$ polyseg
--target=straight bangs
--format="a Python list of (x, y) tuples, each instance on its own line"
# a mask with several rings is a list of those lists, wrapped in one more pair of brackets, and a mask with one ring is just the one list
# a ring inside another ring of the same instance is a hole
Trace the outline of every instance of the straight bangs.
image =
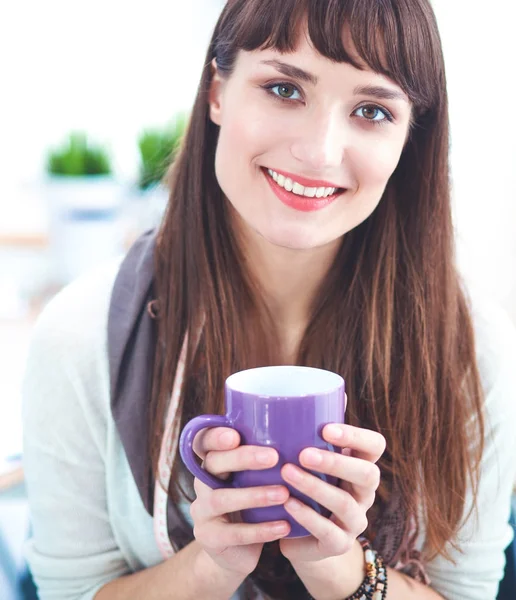
[[(295, 51), (300, 35), (307, 31), (309, 40), (321, 55), (333, 61), (350, 64), (361, 71), (367, 68), (394, 81), (409, 97), (417, 115), (436, 107), (441, 100), (445, 77), (442, 65), (442, 55), (431, 55), (440, 49), (440, 40), (435, 39), (437, 29), (433, 13), (423, 5), (405, 0), (235, 0), (228, 4), (221, 19), (219, 32), (223, 35), (215, 42), (215, 55), (222, 70), (231, 70), (232, 65), (225, 64), (224, 58), (238, 50), (249, 51), (271, 49), (287, 54)], [(350, 47), (349, 40), (355, 48)]]

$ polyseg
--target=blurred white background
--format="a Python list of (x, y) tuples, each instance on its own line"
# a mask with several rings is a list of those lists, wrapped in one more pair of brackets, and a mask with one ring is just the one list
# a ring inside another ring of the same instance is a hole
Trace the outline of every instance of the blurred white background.
[(516, 320), (516, 120), (507, 115), (506, 109), (513, 95), (516, 54), (516, 39), (513, 25), (516, 18), (516, 3), (512, 0), (493, 0), (487, 5), (477, 0), (465, 1), (433, 0), (442, 37), (447, 70), (451, 125), (451, 162), (454, 206), (456, 221), (459, 263), (464, 273), (491, 292)]
[[(45, 298), (50, 273), (47, 234), (49, 222), (44, 191), (46, 154), (49, 148), (60, 144), (71, 130), (83, 130), (110, 149), (114, 161), (115, 179), (126, 192), (134, 186), (138, 170), (137, 136), (144, 128), (164, 125), (179, 111), (191, 108), (211, 31), (224, 1), (220, 0), (148, 0), (144, 2), (112, 0), (73, 2), (62, 0), (18, 0), (0, 4), (0, 220), (0, 458), (21, 451), (20, 404), (20, 379), (34, 311), (33, 297)], [(516, 48), (514, 29), (516, 6), (515, 0), (491, 0), (488, 6), (478, 0), (434, 0), (447, 64), (451, 116), (453, 193), (460, 265), (465, 274), (491, 292), (516, 321), (516, 125), (511, 106)], [(0, 493), (0, 533), (7, 514), (7, 500), (2, 507)], [(0, 597), (4, 598), (2, 583), (2, 567), (0, 563)], [(23, 518), (17, 535), (25, 536)]]
[(135, 138), (143, 126), (164, 124), (178, 109), (189, 109), (194, 96), (211, 31), (223, 4), (221, 0), (150, 0), (145, 2), (110, 0), (90, 0), (86, 2), (71, 2), (64, 0), (18, 0), (12, 3), (2, 3), (0, 9), (0, 50), (3, 86), (0, 126), (2, 133), (2, 167), (13, 184), (41, 177), (42, 160), (48, 146), (60, 142), (70, 129), (84, 129), (112, 147), (118, 175), (134, 177), (137, 158)]
[[(126, 192), (137, 182), (139, 161), (137, 136), (145, 128), (165, 125), (178, 111), (190, 109), (211, 32), (223, 4), (220, 0), (150, 0), (145, 3), (96, 0), (80, 3), (63, 0), (18, 0), (12, 3), (0, 2), (0, 178), (2, 185), (0, 196), (0, 321), (11, 327), (13, 322), (23, 320), (34, 294), (43, 294), (51, 276), (47, 235), (49, 216), (47, 211), (45, 162), (49, 148), (60, 145), (71, 130), (84, 130), (96, 141), (106, 145), (112, 155), (115, 179)], [(0, 362), (0, 406), (18, 402), (19, 353), (15, 348), (25, 348), (25, 336), (1, 334), (0, 358), (6, 358)], [(0, 412), (0, 458), (5, 440), (17, 435)]]
[[(0, 174), (2, 182), (0, 201), (0, 233), (44, 233), (47, 217), (41, 200), (45, 158), (48, 148), (60, 143), (71, 129), (82, 129), (111, 149), (117, 178), (129, 184), (136, 176), (138, 161), (136, 138), (142, 128), (166, 123), (178, 111), (191, 107), (209, 35), (224, 1), (220, 0), (150, 0), (144, 3), (94, 0), (84, 4), (60, 0), (21, 0), (0, 4), (0, 57), (2, 89), (0, 100)], [(452, 168), (457, 229), (459, 233), (459, 256), (463, 270), (486, 285), (516, 319), (516, 218), (516, 121), (511, 117), (510, 94), (516, 49), (512, 27), (516, 17), (516, 3), (509, 0), (491, 0), (488, 11), (479, 0), (460, 1), (434, 0), (442, 37), (448, 72), (452, 130)]]

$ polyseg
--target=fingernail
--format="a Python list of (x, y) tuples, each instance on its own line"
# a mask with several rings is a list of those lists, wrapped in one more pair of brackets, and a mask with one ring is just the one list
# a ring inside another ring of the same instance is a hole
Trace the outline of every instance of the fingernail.
[(326, 434), (334, 439), (338, 439), (342, 437), (343, 434), (342, 429), (339, 425), (331, 424), (326, 427)]
[(315, 466), (322, 464), (323, 458), (322, 453), (315, 449), (309, 449), (304, 451), (303, 456), (303, 462)]
[(293, 465), (288, 465), (285, 469), (285, 474), (288, 479), (295, 482), (300, 482), (303, 478), (303, 476), (299, 469), (297, 468)]
[(294, 511), (292, 512), (298, 511), (303, 507), (302, 503), (297, 500), (293, 498), (289, 498), (289, 499), (285, 504), (284, 506), (288, 509)]
[(272, 533), (277, 534), (282, 534), (287, 533), (288, 529), (288, 525), (285, 523), (276, 523), (271, 526), (271, 529)]
[(269, 452), (265, 451), (258, 451), (260, 452), (256, 452), (255, 457), (256, 461), (262, 464), (264, 464), (268, 465), (273, 463), (274, 461), (274, 455)]
[(281, 501), (284, 497), (285, 494), (283, 489), (282, 488), (278, 488), (276, 489), (272, 489), (268, 491), (267, 492), (267, 496), (268, 500), (273, 501)]
[(227, 431), (225, 432), (224, 432), (220, 435), (219, 439), (221, 443), (224, 447), (228, 447), (232, 445), (234, 441), (234, 433), (231, 431)]

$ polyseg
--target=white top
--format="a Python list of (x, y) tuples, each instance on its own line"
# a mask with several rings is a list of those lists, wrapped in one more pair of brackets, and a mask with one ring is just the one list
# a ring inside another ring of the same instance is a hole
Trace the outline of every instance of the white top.
[[(35, 327), (23, 389), (24, 463), (34, 536), (27, 544), (26, 553), (42, 600), (92, 600), (99, 589), (110, 580), (158, 564), (162, 559), (153, 532), (153, 523), (140, 498), (110, 411), (110, 389), (107, 356), (107, 316), (111, 290), (120, 262), (118, 260), (82, 277), (59, 293), (44, 310)], [(459, 533), (464, 555), (451, 550), (456, 566), (438, 558), (426, 565), (433, 587), (448, 600), (494, 600), (505, 563), (504, 550), (513, 537), (508, 523), (511, 491), (516, 471), (516, 331), (508, 317), (501, 309), (475, 292), (474, 315), (479, 366), (486, 395), (488, 436), (483, 461), (478, 503), (480, 514), (478, 527), (471, 518)]]

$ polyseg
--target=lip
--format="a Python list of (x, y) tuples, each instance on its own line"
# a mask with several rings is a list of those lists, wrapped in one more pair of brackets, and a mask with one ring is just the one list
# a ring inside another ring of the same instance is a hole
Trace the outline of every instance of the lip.
[(343, 186), (340, 186), (334, 183), (322, 180), (315, 180), (306, 178), (299, 175), (271, 168), (275, 172), (291, 179), (297, 182), (305, 187), (322, 187), (331, 188), (344, 189)]
[[(268, 173), (266, 168), (262, 168), (262, 171), (272, 190), (282, 203), (298, 211), (305, 212), (312, 212), (323, 209), (333, 203), (343, 192), (339, 192), (324, 198), (310, 198), (297, 195), (292, 192), (289, 192), (277, 184)], [(336, 187), (334, 186), (326, 186), (329, 187)]]

